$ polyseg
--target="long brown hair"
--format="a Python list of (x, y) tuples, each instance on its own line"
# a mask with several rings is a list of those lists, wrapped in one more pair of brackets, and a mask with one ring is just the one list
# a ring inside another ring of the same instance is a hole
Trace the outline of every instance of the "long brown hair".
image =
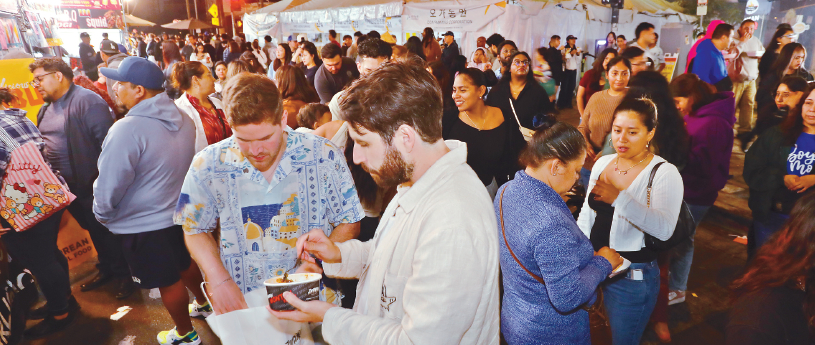
[(803, 278), (805, 282), (806, 299), (803, 307), (811, 334), (815, 326), (815, 216), (815, 192), (809, 190), (795, 204), (787, 221), (782, 228), (774, 234), (770, 238), (757, 252), (755, 257), (742, 277), (734, 281), (731, 285), (733, 299), (767, 288), (786, 286), (795, 288), (798, 279)]
[(177, 45), (171, 40), (168, 40), (161, 43), (162, 54), (163, 60), (165, 66), (169, 66), (173, 62), (180, 62), (184, 61), (184, 60)]
[(287, 65), (291, 62), (292, 58), (292, 52), (290, 47), (286, 44), (281, 43), (277, 46), (283, 47), (285, 52), (284, 57), (284, 61), (282, 61), (276, 57), (275, 58), (272, 66), (274, 71), (277, 72), (278, 69), (282, 66)]
[(697, 111), (700, 108), (716, 100), (717, 91), (715, 87), (702, 80), (695, 74), (689, 73), (685, 73), (673, 79), (670, 84), (670, 91), (673, 95), (673, 97), (684, 97), (688, 98), (693, 112)]
[(798, 103), (794, 108), (790, 109), (787, 117), (779, 126), (783, 134), (785, 146), (793, 146), (804, 129), (802, 108), (808, 97), (811, 93), (815, 91), (815, 84), (809, 83)]
[(319, 97), (314, 88), (309, 84), (303, 71), (299, 68), (289, 65), (284, 65), (277, 70), (275, 74), (275, 80), (283, 100), (299, 100), (307, 103), (318, 102), (320, 101)]

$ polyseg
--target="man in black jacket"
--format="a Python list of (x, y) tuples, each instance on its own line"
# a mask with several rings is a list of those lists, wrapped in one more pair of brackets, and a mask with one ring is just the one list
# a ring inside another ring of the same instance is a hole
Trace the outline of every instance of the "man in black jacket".
[(442, 61), (447, 68), (450, 69), (454, 62), (455, 57), (461, 55), (457, 44), (455, 40), (453, 32), (448, 31), (443, 35), (444, 39), (444, 48), (442, 52)]
[(98, 80), (98, 72), (97, 67), (96, 52), (90, 44), (90, 35), (86, 32), (82, 32), (80, 35), (81, 42), (79, 45), (79, 52), (80, 58), (82, 65), (82, 69), (87, 77), (94, 81)]
[(547, 50), (547, 56), (545, 57), (550, 66), (552, 77), (555, 81), (556, 87), (555, 94), (558, 94), (560, 84), (562, 79), (563, 73), (563, 56), (559, 48), (561, 41), (561, 37), (558, 35), (553, 35), (550, 40), (549, 44), (549, 48)]

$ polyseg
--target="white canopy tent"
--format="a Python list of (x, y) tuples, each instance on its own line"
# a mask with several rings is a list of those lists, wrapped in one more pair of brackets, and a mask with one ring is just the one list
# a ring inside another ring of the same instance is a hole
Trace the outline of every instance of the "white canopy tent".
[[(568, 35), (576, 35), (578, 45), (585, 49), (592, 48), (596, 39), (603, 39), (612, 29), (610, 8), (600, 4), (600, 0), (539, 1), (529, 0), (516, 0), (512, 2), (489, 0), (433, 1), (409, 0), (405, 3), (391, 0), (283, 0), (247, 15), (258, 23), (264, 14), (268, 24), (270, 15), (279, 21), (265, 33), (257, 32), (260, 36), (270, 34), (280, 39), (293, 33), (321, 33), (333, 29), (344, 35), (359, 31), (377, 30), (381, 33), (387, 31), (398, 38), (398, 43), (403, 43), (405, 38), (402, 32), (420, 32), (426, 26), (433, 27), (437, 34), (450, 30), (460, 35), (456, 39), (464, 56), (469, 56), (476, 46), (476, 38), (482, 36), (487, 37), (496, 32), (508, 39), (515, 41), (519, 48), (532, 54), (536, 48), (548, 46), (549, 37), (556, 34), (564, 38)], [(625, 0), (624, 9), (619, 10), (619, 20), (615, 32), (633, 40), (635, 27), (641, 22), (653, 23), (658, 33), (664, 24), (674, 22), (692, 22), (695, 17), (679, 13), (677, 5), (663, 0)]]

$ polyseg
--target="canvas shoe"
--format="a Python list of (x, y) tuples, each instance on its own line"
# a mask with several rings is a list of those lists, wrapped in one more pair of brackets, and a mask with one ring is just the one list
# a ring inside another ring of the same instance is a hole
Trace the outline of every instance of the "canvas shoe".
[(203, 305), (199, 305), (195, 299), (193, 303), (189, 304), (189, 315), (192, 317), (197, 317), (201, 316), (205, 318), (212, 314), (213, 310), (209, 302), (205, 302)]
[(685, 302), (686, 296), (686, 292), (681, 290), (671, 290), (668, 294), (668, 305), (672, 305)]
[(157, 336), (158, 343), (161, 345), (171, 345), (188, 344), (197, 345), (201, 344), (201, 340), (195, 329), (183, 336), (178, 334), (175, 327), (168, 331), (164, 331), (160, 332)]

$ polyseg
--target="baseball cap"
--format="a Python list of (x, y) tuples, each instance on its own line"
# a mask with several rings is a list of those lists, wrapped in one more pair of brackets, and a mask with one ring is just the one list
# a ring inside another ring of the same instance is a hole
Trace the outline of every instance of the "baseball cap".
[(107, 78), (117, 81), (126, 82), (142, 86), (148, 89), (158, 90), (163, 89), (165, 78), (164, 74), (160, 68), (155, 64), (143, 58), (132, 56), (124, 58), (117, 69), (111, 68), (100, 68), (100, 72)]
[(116, 43), (110, 40), (102, 40), (100, 50), (101, 51), (107, 54), (111, 55), (119, 53), (118, 46)]
[(102, 33), (102, 37), (106, 39), (108, 38), (108, 33)]
[(83, 32), (79, 34), (80, 38), (88, 37), (89, 39), (90, 35), (86, 32)]
[(567, 41), (571, 39), (575, 39), (578, 38), (572, 35), (568, 35), (566, 39)]
[(444, 36), (454, 36), (454, 33), (451, 31), (447, 31), (447, 32), (442, 35)]

